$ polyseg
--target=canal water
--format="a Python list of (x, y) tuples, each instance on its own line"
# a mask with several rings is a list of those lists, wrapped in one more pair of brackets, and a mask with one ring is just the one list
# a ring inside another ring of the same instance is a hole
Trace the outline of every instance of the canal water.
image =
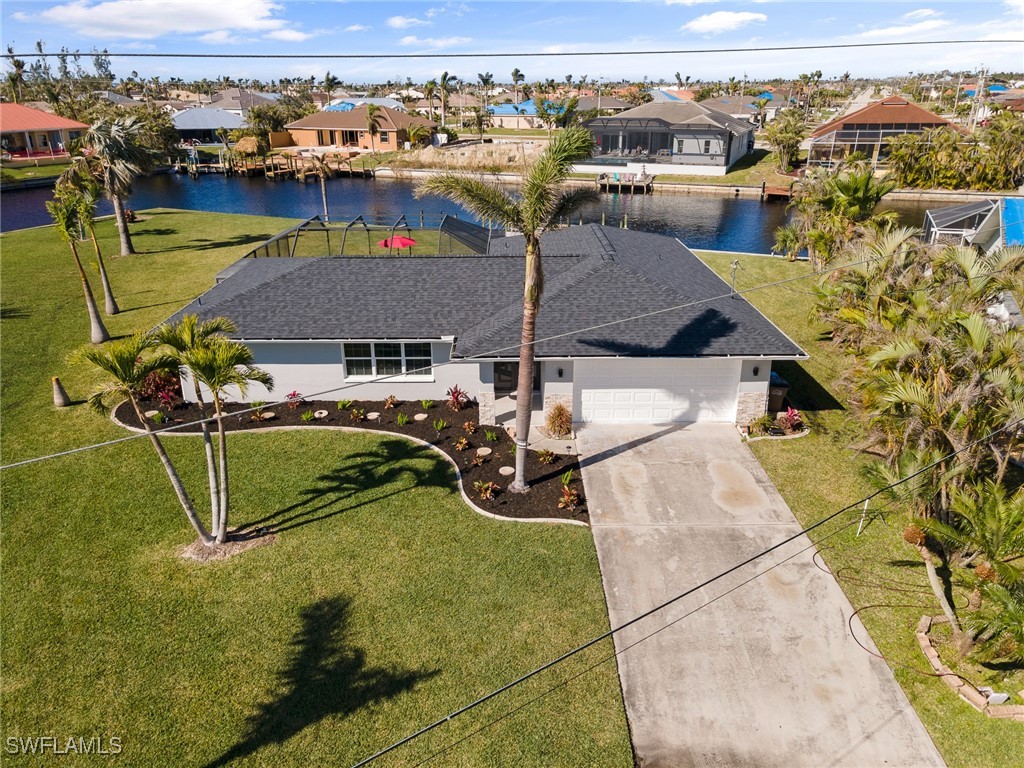
[[(631, 229), (675, 236), (691, 248), (763, 253), (770, 252), (775, 230), (786, 221), (787, 213), (784, 203), (762, 203), (756, 199), (666, 193), (650, 195), (602, 194), (601, 200), (583, 211), (584, 221), (620, 222), (626, 216)], [(322, 211), (320, 184), (215, 175), (193, 178), (176, 174), (161, 174), (137, 180), (128, 206), (137, 210), (158, 207), (296, 218), (307, 218)], [(327, 182), (331, 220), (348, 221), (359, 215), (391, 219), (405, 213), (411, 224), (422, 212), (432, 218), (441, 213), (456, 214), (461, 218), (472, 218), (463, 208), (449, 201), (435, 197), (415, 199), (415, 182), (393, 179), (336, 178)], [(53, 196), (50, 188), (4, 191), (0, 197), (0, 230), (9, 231), (51, 223), (44, 204)], [(896, 207), (906, 225), (920, 226), (924, 216), (924, 205), (902, 205)], [(100, 215), (113, 212), (105, 199), (100, 206)]]

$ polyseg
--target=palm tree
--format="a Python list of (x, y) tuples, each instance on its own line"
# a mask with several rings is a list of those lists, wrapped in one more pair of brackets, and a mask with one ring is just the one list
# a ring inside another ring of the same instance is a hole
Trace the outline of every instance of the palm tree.
[(327, 96), (327, 102), (329, 105), (332, 100), (333, 91), (341, 85), (341, 80), (333, 75), (327, 70), (323, 81), (323, 85)]
[(488, 89), (493, 85), (493, 75), (489, 72), (484, 73), (479, 73), (478, 78), (481, 85), (481, 92), (483, 109), (486, 114), (487, 110)]
[(376, 157), (375, 138), (380, 132), (380, 122), (383, 118), (381, 107), (375, 104), (365, 104), (367, 131), (370, 137), (372, 154)]
[(408, 139), (414, 146), (419, 145), (425, 145), (429, 143), (431, 135), (431, 131), (426, 125), (417, 123), (409, 126), (407, 131)]
[(584, 204), (596, 200), (597, 193), (588, 187), (561, 191), (560, 186), (569, 176), (574, 162), (588, 158), (593, 150), (593, 138), (589, 131), (580, 126), (571, 126), (554, 138), (534, 164), (527, 170), (521, 192), (517, 194), (474, 178), (448, 173), (432, 176), (418, 186), (417, 195), (437, 194), (459, 203), (485, 221), (499, 222), (507, 228), (521, 232), (525, 239), (525, 276), (516, 415), (516, 476), (509, 490), (524, 493), (528, 488), (525, 472), (527, 441), (530, 427), (533, 386), (535, 329), (544, 285), (541, 258), (541, 235), (558, 224), (562, 217), (570, 216)]
[(765, 138), (776, 154), (780, 171), (788, 172), (798, 154), (805, 128), (804, 122), (799, 113), (794, 110), (785, 110), (765, 130)]
[(993, 661), (1007, 659), (1018, 664), (1024, 664), (1024, 583), (1019, 582), (1010, 586), (999, 584), (986, 583), (981, 589), (985, 599), (982, 611), (965, 618), (965, 624), (978, 640), (981, 659)]
[[(178, 370), (186, 366), (185, 356), (194, 350), (209, 344), (212, 338), (235, 332), (237, 328), (229, 318), (219, 317), (200, 322), (195, 314), (184, 315), (177, 323), (161, 325), (154, 333), (155, 340), (160, 344), (170, 348), (170, 355), (176, 361)], [(215, 532), (219, 529), (220, 511), (220, 496), (218, 474), (209, 424), (204, 420), (200, 424), (204, 445), (211, 501), (211, 529)], [(197, 377), (192, 376), (194, 395), (204, 419), (208, 417), (204, 396)]]
[(177, 369), (177, 361), (169, 356), (147, 354), (158, 344), (151, 334), (137, 334), (129, 338), (114, 341), (101, 348), (88, 349), (81, 353), (83, 358), (98, 367), (114, 379), (93, 392), (89, 399), (90, 406), (101, 413), (108, 413), (112, 403), (128, 398), (166, 472), (180, 504), (202, 543), (208, 546), (214, 544), (215, 540), (205, 528), (200, 520), (177, 472), (158, 436), (154, 434), (138, 403), (138, 392), (151, 373), (158, 372), (171, 372)]
[(118, 314), (120, 310), (112, 291), (95, 228), (95, 213), (101, 192), (98, 184), (92, 176), (87, 177), (77, 177), (74, 187), (78, 209), (79, 220), (89, 232), (93, 245), (100, 279), (105, 301), (105, 313), (110, 316)]
[(137, 117), (131, 116), (110, 121), (103, 119), (93, 124), (81, 139), (82, 154), (85, 164), (77, 166), (84, 171), (84, 167), (91, 168), (102, 184), (106, 194), (113, 204), (118, 232), (120, 237), (121, 255), (126, 256), (135, 253), (128, 228), (123, 199), (130, 193), (134, 178), (151, 169), (153, 161), (152, 153), (142, 145), (140, 134), (143, 126)]
[(426, 82), (424, 86), (424, 97), (428, 106), (428, 119), (434, 120), (433, 98), (437, 94), (438, 84), (434, 78)]
[(511, 74), (515, 97), (514, 98), (514, 103), (519, 104), (519, 87), (526, 79), (524, 74), (517, 68), (513, 69)]
[[(313, 152), (309, 157), (314, 172), (317, 176), (320, 184), (322, 198), (324, 221), (329, 223), (329, 216), (326, 180), (333, 177), (334, 171), (326, 161), (324, 156)], [(371, 131), (371, 142), (373, 135)]]
[(220, 492), (218, 525), (215, 531), (217, 543), (224, 544), (227, 540), (227, 528), (229, 512), (229, 478), (223, 403), (225, 390), (230, 387), (236, 388), (242, 397), (246, 395), (249, 384), (255, 382), (263, 385), (269, 390), (273, 388), (273, 379), (268, 373), (254, 366), (252, 352), (246, 345), (220, 336), (214, 336), (205, 344), (192, 348), (183, 355), (182, 359), (194, 378), (209, 390), (213, 399), (218, 431), (219, 485)]
[(753, 104), (757, 110), (757, 115), (758, 126), (763, 130), (765, 126), (766, 109), (771, 100), (767, 98), (759, 98), (754, 101)]
[(456, 78), (450, 76), (448, 72), (444, 71), (438, 80), (438, 89), (441, 105), (441, 123), (442, 127), (446, 127), (447, 107), (447, 99)]
[(108, 341), (110, 337), (101, 319), (84, 269), (77, 251), (76, 240), (79, 231), (80, 211), (79, 196), (67, 189), (58, 190), (53, 200), (47, 202), (46, 207), (53, 220), (55, 229), (58, 235), (70, 248), (81, 280), (91, 327), (91, 340), (95, 345)]

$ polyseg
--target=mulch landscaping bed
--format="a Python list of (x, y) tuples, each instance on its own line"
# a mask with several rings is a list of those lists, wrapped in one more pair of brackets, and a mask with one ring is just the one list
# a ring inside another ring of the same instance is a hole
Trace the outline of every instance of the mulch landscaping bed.
[[(515, 465), (514, 442), (502, 427), (478, 427), (470, 434), (463, 426), (468, 422), (478, 426), (478, 407), (470, 404), (455, 413), (443, 402), (436, 402), (426, 411), (418, 401), (402, 402), (392, 408), (385, 408), (382, 401), (355, 401), (351, 407), (363, 410), (365, 414), (379, 413), (379, 420), (353, 419), (349, 410), (340, 412), (335, 401), (304, 401), (294, 409), (285, 404), (264, 409), (274, 414), (273, 419), (258, 419), (252, 414), (225, 418), (225, 426), (228, 432), (271, 427), (341, 426), (393, 433), (417, 438), (437, 447), (454, 460), (462, 474), (464, 490), (477, 506), (495, 515), (512, 518), (552, 518), (580, 521), (589, 524), (577, 457), (557, 454), (552, 462), (545, 464), (539, 460), (537, 451), (528, 451), (526, 469), (530, 491), (524, 495), (507, 491), (514, 477), (499, 474), (500, 467)], [(144, 400), (139, 402), (143, 412), (160, 410), (167, 419), (162, 423), (150, 422), (151, 428), (158, 429), (178, 423), (196, 422), (204, 417), (197, 404), (179, 403), (168, 411), (157, 402)], [(581, 503), (574, 511), (559, 508), (558, 504), (562, 497), (562, 475), (570, 469), (574, 474), (571, 487), (579, 492)], [(130, 404), (126, 401), (115, 409), (116, 419), (129, 426), (142, 428)], [(493, 499), (483, 501), (474, 489), (474, 483), (494, 482), (500, 488)], [(474, 466), (472, 462), (481, 447), (491, 448), (492, 452), (481, 465)], [(303, 420), (302, 413), (327, 411), (327, 416), (310, 421)], [(250, 408), (249, 404), (226, 404), (227, 414)], [(460, 451), (454, 447), (460, 436), (468, 439), (469, 447)], [(448, 422), (439, 435), (434, 426), (437, 418)], [(179, 431), (190, 433), (200, 433), (200, 426), (188, 426)], [(409, 416), (408, 424), (398, 426), (398, 414)], [(496, 441), (486, 440), (485, 429), (494, 432)], [(416, 421), (414, 415), (427, 413), (427, 419)], [(216, 423), (210, 422), (211, 432), (216, 430)]]

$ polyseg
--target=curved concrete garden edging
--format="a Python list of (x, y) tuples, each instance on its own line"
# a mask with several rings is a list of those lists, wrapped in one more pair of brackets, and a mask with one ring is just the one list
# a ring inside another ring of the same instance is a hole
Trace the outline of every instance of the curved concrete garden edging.
[(992, 718), (1007, 719), (1024, 722), (1024, 706), (1009, 704), (990, 704), (986, 695), (944, 665), (933, 645), (930, 636), (930, 630), (934, 624), (948, 622), (945, 616), (933, 617), (925, 615), (919, 621), (916, 631), (916, 636), (922, 651), (935, 673), (955, 692), (972, 707)]
[(765, 435), (753, 437), (747, 437), (746, 443), (764, 440), (789, 440), (802, 438), (807, 436), (811, 433), (811, 429), (806, 429), (801, 432), (796, 434), (779, 436)]
[[(455, 461), (443, 451), (429, 443), (413, 436), (384, 430), (370, 430), (357, 427), (314, 425), (307, 426), (289, 426), (261, 427), (245, 430), (236, 434), (291, 430), (298, 431), (311, 429), (330, 430), (393, 435), (432, 449), (445, 459), (455, 470), (459, 492), (465, 503), (478, 514), (496, 520), (507, 522), (566, 524), (589, 528), (588, 524), (581, 521), (555, 518), (516, 518), (500, 516), (487, 511), (476, 505), (465, 491), (461, 472)], [(112, 408), (111, 420), (120, 427), (137, 434), (146, 434), (145, 430), (131, 426), (117, 419)], [(192, 433), (169, 431), (160, 434), (193, 437), (200, 436), (200, 433)]]

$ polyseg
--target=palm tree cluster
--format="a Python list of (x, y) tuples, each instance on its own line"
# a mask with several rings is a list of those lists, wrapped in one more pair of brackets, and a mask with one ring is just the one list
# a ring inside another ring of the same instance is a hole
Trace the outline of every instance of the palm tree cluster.
[[(1024, 491), (1009, 492), (1005, 486), (1011, 457), (1019, 455), (1024, 414), (1024, 328), (995, 319), (990, 312), (1005, 290), (1019, 290), (1024, 269), (1024, 247), (1008, 247), (984, 254), (964, 245), (924, 246), (913, 229), (900, 229), (872, 236), (848, 251), (853, 263), (819, 284), (817, 310), (830, 327), (834, 341), (855, 355), (850, 379), (856, 408), (867, 425), (874, 450), (885, 458), (870, 468), (869, 475), (887, 494), (917, 516), (903, 536), (921, 555), (933, 590), (962, 650), (968, 650), (979, 640), (982, 653), (998, 652), (1024, 658), (1024, 648), (1001, 629), (991, 605), (1024, 605)], [(951, 578), (975, 591), (975, 601), (990, 607), (963, 620), (950, 598)], [(891, 489), (893, 483), (909, 476), (914, 480)]]
[(800, 112), (796, 110), (784, 110), (765, 130), (764, 135), (765, 139), (772, 148), (776, 155), (779, 172), (789, 172), (798, 156), (800, 146), (806, 130), (806, 125)]
[(795, 215), (792, 222), (777, 229), (774, 250), (793, 260), (802, 249), (806, 249), (812, 266), (816, 270), (822, 269), (843, 249), (870, 233), (887, 231), (897, 223), (898, 215), (893, 211), (874, 212), (883, 197), (897, 187), (892, 177), (876, 178), (871, 168), (865, 165), (855, 164), (847, 168), (840, 168), (832, 173), (825, 171), (810, 173), (794, 188), (794, 196), (790, 206)]
[[(128, 400), (145, 431), (169, 479), (181, 506), (201, 542), (208, 546), (227, 543), (229, 535), (228, 521), (230, 498), (224, 403), (230, 392), (244, 397), (250, 384), (258, 383), (270, 390), (273, 386), (272, 376), (254, 366), (251, 349), (225, 336), (237, 330), (232, 322), (223, 317), (201, 322), (192, 314), (175, 323), (162, 326), (155, 331), (113, 341), (101, 348), (88, 348), (81, 353), (83, 358), (109, 376), (110, 380), (94, 391), (89, 399), (90, 406), (104, 414), (118, 401)], [(140, 393), (153, 375), (176, 374), (187, 371), (204, 418), (208, 417), (205, 392), (212, 401), (218, 436), (216, 458), (208, 424), (204, 421), (202, 427), (210, 496), (210, 528), (206, 528), (175, 467), (157, 434), (153, 432), (140, 404)]]

